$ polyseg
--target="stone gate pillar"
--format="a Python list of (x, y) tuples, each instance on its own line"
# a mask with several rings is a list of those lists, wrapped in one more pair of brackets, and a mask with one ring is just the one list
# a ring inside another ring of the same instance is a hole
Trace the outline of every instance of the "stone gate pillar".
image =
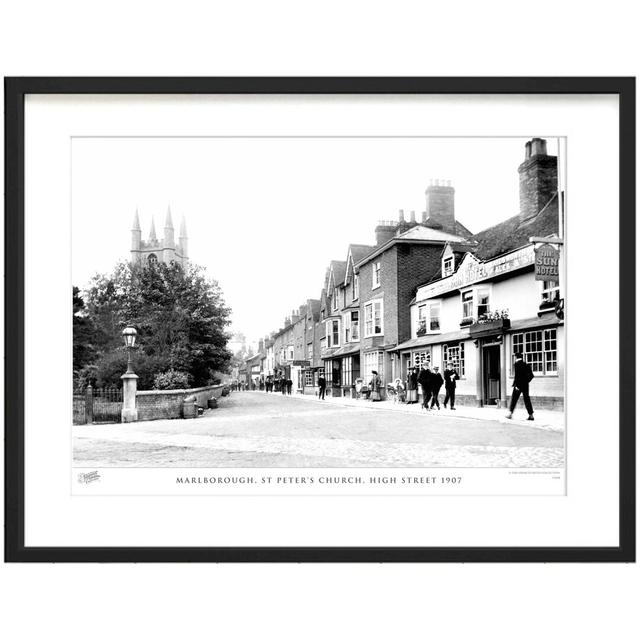
[(134, 373), (126, 373), (121, 376), (123, 383), (123, 403), (121, 415), (121, 421), (124, 423), (138, 421), (138, 415), (136, 403), (137, 384), (138, 376)]

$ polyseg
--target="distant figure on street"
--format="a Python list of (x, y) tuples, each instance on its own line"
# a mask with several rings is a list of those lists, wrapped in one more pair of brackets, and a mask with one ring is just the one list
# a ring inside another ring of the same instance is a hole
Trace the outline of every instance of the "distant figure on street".
[(524, 362), (523, 357), (521, 353), (516, 353), (515, 357), (513, 390), (509, 410), (506, 417), (511, 419), (520, 395), (522, 394), (526, 410), (529, 414), (527, 420), (534, 421), (533, 410), (529, 394), (529, 384), (534, 377), (534, 375), (529, 364)]
[(370, 383), (371, 393), (371, 401), (380, 401), (381, 397), (380, 393), (381, 379), (377, 371), (373, 370), (372, 373), (372, 378)]
[(431, 385), (430, 383), (432, 397), (431, 404), (431, 409), (433, 409), (434, 405), (440, 410), (439, 398), (438, 397), (441, 388), (444, 383), (443, 378), (439, 371), (439, 367), (435, 365), (431, 374)]
[(444, 405), (445, 409), (450, 401), (450, 409), (455, 410), (454, 403), (455, 405), (455, 397), (456, 381), (459, 377), (451, 362), (449, 362), (444, 372), (445, 394)]
[(286, 379), (283, 377), (281, 377), (280, 382), (280, 388), (282, 395), (285, 395), (286, 393)]
[(320, 401), (325, 399), (326, 387), (326, 380), (323, 372), (320, 372), (318, 380), (319, 393), (319, 397)]
[(287, 394), (290, 395), (291, 395), (293, 382), (289, 377), (286, 381), (286, 386)]
[(418, 376), (418, 384), (420, 385), (423, 397), (422, 408), (428, 411), (429, 409), (429, 402), (431, 394), (431, 372), (428, 363), (422, 363), (422, 368)]
[(418, 374), (419, 369), (416, 365), (409, 373), (407, 377), (407, 404), (412, 404), (417, 403)]

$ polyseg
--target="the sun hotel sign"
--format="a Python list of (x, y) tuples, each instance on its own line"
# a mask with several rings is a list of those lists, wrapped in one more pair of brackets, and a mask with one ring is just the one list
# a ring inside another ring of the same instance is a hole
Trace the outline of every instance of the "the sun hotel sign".
[(417, 298), (420, 300), (435, 297), (451, 291), (460, 289), (478, 282), (493, 278), (505, 273), (517, 270), (535, 264), (535, 255), (533, 243), (518, 250), (485, 262), (481, 262), (470, 253), (466, 254), (456, 272), (450, 276), (419, 288)]

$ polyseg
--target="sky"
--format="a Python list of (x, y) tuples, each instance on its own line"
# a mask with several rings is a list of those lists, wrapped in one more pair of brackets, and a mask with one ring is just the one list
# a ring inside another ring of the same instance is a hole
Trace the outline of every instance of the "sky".
[[(152, 215), (160, 238), (167, 209), (170, 205), (177, 238), (181, 217), (186, 217), (190, 260), (205, 267), (209, 277), (217, 281), (232, 312), (231, 332), (243, 332), (251, 343), (282, 326), (286, 316), (310, 298), (319, 298), (326, 269), (331, 260), (346, 260), (349, 243), (374, 244), (374, 229), (378, 220), (397, 219), (399, 210), (404, 208), (406, 219), (414, 209), (418, 220), (425, 208), (425, 191), (431, 180), (450, 180), (455, 190), (455, 216), (474, 233), (519, 213), (518, 167), (524, 159), (524, 144), (534, 135), (520, 138), (284, 138), (280, 137), (74, 138), (72, 142), (72, 283), (83, 288), (95, 273), (110, 272), (117, 261), (129, 259), (133, 215), (138, 209), (143, 239), (147, 239)], [(549, 154), (557, 154), (557, 140), (547, 138)]]

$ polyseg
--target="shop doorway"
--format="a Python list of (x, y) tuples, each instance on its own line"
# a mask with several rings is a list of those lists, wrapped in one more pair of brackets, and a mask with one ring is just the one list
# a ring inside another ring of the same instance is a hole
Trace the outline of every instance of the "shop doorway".
[(483, 405), (496, 405), (500, 403), (500, 391), (501, 387), (500, 382), (500, 345), (489, 345), (483, 347)]

